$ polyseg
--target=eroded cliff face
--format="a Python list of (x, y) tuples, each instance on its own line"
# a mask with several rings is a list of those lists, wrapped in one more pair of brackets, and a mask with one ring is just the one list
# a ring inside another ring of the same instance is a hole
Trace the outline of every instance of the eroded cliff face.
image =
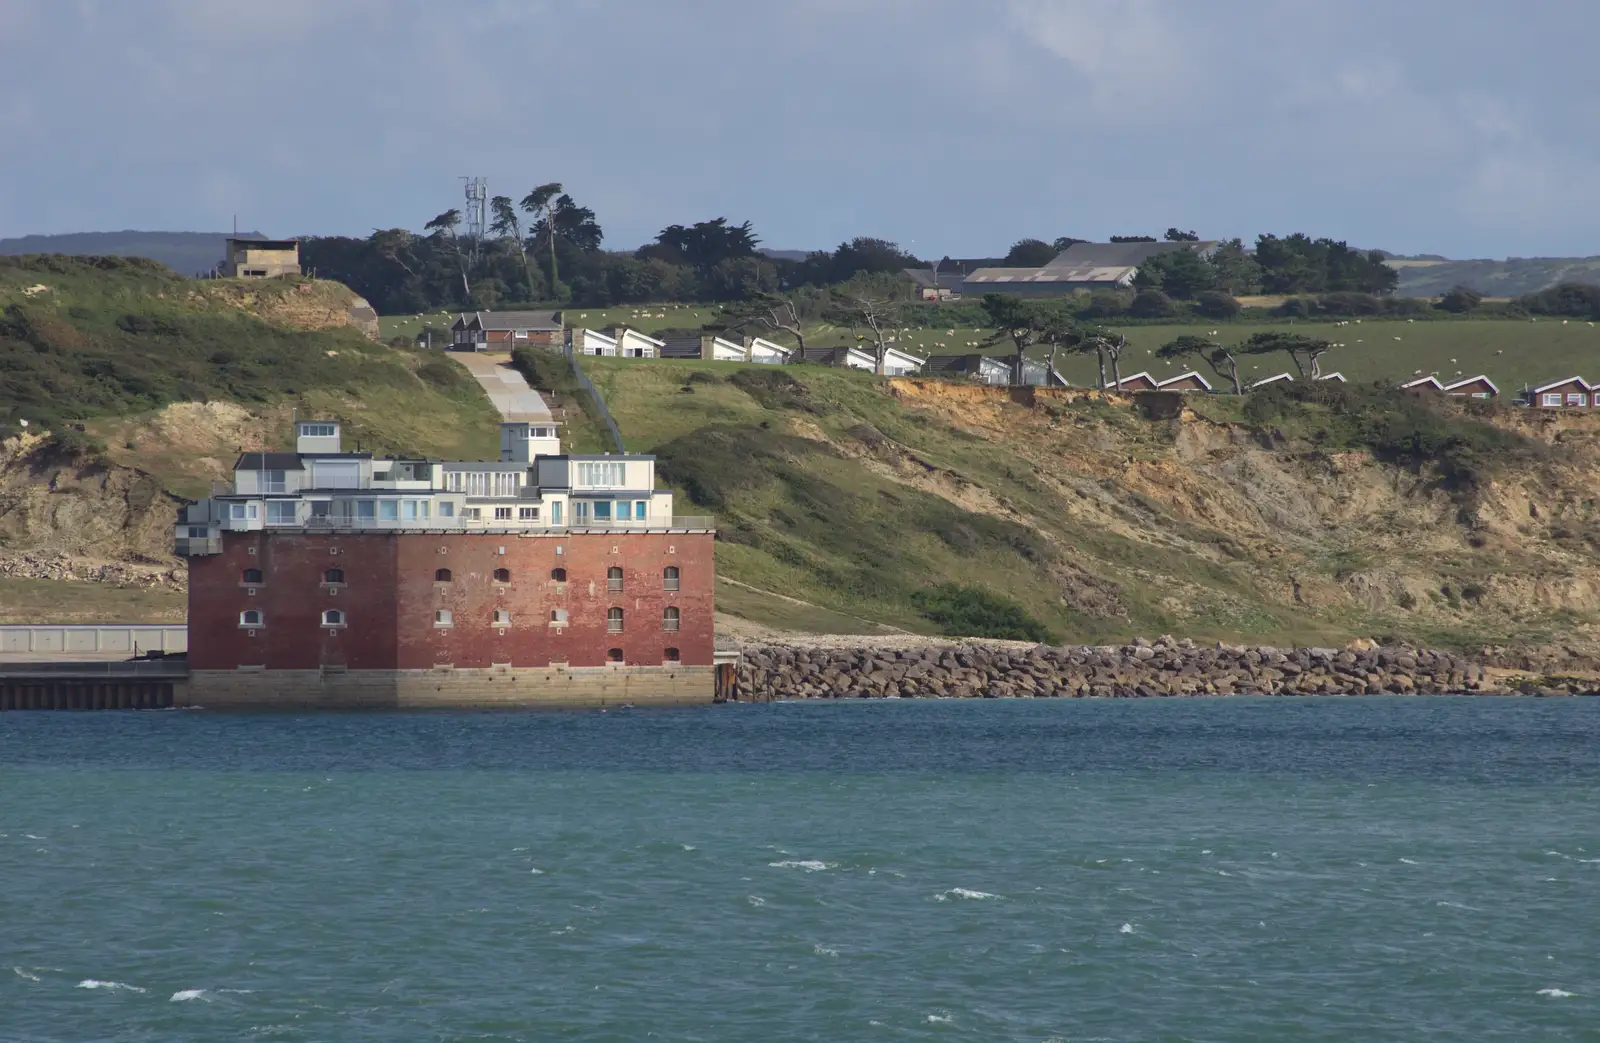
[[(1079, 567), (1125, 594), (1140, 592), (1172, 618), (1174, 628), (1225, 613), (1247, 621), (1252, 601), (1326, 624), (1330, 633), (1392, 633), (1464, 643), (1600, 645), (1600, 534), (1594, 527), (1600, 484), (1600, 418), (1505, 410), (1491, 421), (1547, 444), (1551, 452), (1535, 464), (1501, 471), (1471, 489), (1450, 488), (1427, 469), (1382, 463), (1366, 451), (1325, 452), (1310, 444), (1292, 444), (1241, 424), (1213, 422), (1187, 408), (1167, 421), (1141, 418), (1127, 401), (1071, 390), (1026, 393), (907, 379), (894, 381), (893, 392), (904, 404), (984, 439), (1002, 440), (1033, 468), (1036, 480), (1060, 492), (1069, 529), (1112, 535), (1148, 549), (1130, 561), (1086, 540), (1073, 557)], [(873, 454), (893, 458), (893, 448), (879, 447)]]
[(146, 472), (73, 451), (47, 434), (25, 433), (0, 441), (0, 577), (141, 586), (161, 585), (181, 587), (185, 578), (181, 564), (172, 554), (173, 528), (182, 499), (163, 488), (162, 483)]

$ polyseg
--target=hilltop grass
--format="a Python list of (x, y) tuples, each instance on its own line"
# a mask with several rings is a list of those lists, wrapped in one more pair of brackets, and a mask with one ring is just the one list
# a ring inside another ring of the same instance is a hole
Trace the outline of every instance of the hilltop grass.
[[(16, 430), (21, 419), (44, 429), (77, 423), (118, 435), (129, 422), (178, 402), (231, 401), (275, 420), (260, 432), (268, 444), (289, 444), (288, 413), (340, 417), (348, 423), (347, 437), (369, 449), (441, 454), (453, 451), (494, 452), (496, 415), (474, 380), (440, 356), (374, 344), (352, 328), (304, 331), (273, 324), (222, 298), (235, 287), (188, 279), (140, 258), (0, 257), (0, 431)], [(249, 287), (250, 294), (261, 299), (297, 294), (295, 281), (264, 280)]]

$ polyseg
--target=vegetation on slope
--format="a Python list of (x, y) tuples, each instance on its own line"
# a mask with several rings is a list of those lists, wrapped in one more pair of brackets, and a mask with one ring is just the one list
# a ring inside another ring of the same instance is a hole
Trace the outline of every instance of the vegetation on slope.
[[(720, 574), (769, 595), (765, 603), (742, 585), (723, 608), (773, 625), (795, 598), (838, 614), (916, 631), (1044, 633), (1071, 640), (1107, 640), (1164, 631), (1231, 640), (1336, 643), (1357, 635), (1395, 635), (1458, 644), (1548, 639), (1600, 614), (1600, 605), (1574, 577), (1574, 555), (1600, 567), (1600, 554), (1580, 537), (1594, 501), (1564, 491), (1584, 488), (1582, 461), (1600, 457), (1600, 440), (1574, 429), (1557, 446), (1526, 412), (1415, 397), (1384, 389), (1320, 385), (1238, 399), (1198, 397), (1179, 419), (1150, 419), (1124, 403), (1077, 391), (1041, 391), (1014, 401), (1007, 391), (932, 380), (884, 382), (864, 373), (807, 366), (772, 368), (695, 361), (585, 359), (633, 451), (654, 451), (685, 512), (700, 509), (718, 516)], [(1529, 494), (1545, 503), (1530, 529)]]

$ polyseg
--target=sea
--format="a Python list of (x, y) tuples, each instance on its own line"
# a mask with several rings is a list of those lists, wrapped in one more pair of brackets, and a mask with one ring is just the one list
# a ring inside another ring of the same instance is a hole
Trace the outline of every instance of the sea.
[(238, 715), (194, 712), (0, 713), (0, 1041), (7, 1043), (294, 1041), (1235, 1041), (1600, 1040), (1600, 700), (1393, 697), (1096, 701), (850, 701), (599, 712)]

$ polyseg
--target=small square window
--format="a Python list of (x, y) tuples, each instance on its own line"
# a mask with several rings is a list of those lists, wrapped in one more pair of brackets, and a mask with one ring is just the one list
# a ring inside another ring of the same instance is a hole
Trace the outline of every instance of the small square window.
[(509, 520), (511, 517), (511, 507), (495, 507), (495, 520)]

